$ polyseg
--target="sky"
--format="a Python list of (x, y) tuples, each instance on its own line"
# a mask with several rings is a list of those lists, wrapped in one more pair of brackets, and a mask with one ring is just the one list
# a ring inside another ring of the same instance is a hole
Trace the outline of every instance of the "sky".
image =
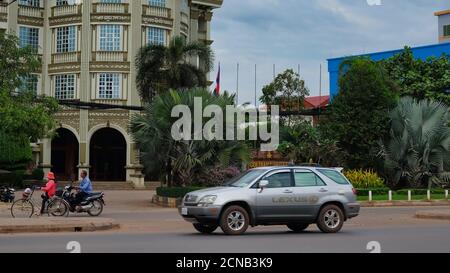
[(320, 95), (320, 65), (322, 65), (322, 95), (329, 95), (329, 84), (327, 59), (335, 57), (347, 56), (402, 48), (406, 45), (413, 47), (438, 43), (438, 22), (434, 12), (450, 8), (450, 0), (224, 0), (223, 7), (215, 10), (211, 28), (211, 36), (214, 41), (212, 46), (215, 53), (215, 67), (210, 76), (212, 81), (216, 79), (218, 63), (221, 63), (221, 88), (235, 94), (237, 87), (237, 65), (239, 61), (239, 103), (255, 102), (255, 63), (256, 67), (257, 97), (259, 103), (262, 88), (273, 80), (273, 64), (277, 74), (291, 68), (297, 71), (300, 64), (300, 75), (310, 90), (310, 96)]

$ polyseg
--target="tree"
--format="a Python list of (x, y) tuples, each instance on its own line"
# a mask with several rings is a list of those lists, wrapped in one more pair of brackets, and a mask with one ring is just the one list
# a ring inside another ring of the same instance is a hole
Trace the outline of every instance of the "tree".
[(376, 157), (376, 150), (378, 146), (378, 140), (387, 134), (388, 130), (388, 110), (394, 107), (397, 96), (397, 90), (395, 84), (390, 80), (385, 71), (380, 65), (370, 60), (363, 58), (358, 58), (354, 59), (350, 59), (342, 63), (340, 69), (340, 92), (334, 99), (331, 105), (330, 114), (323, 125), (323, 128), (330, 139), (335, 139), (339, 148), (344, 152), (345, 158), (344, 163), (345, 167), (357, 169), (367, 169), (374, 168)]
[(396, 187), (402, 182), (406, 181), (409, 186), (416, 188), (426, 186), (442, 186), (450, 182), (450, 129), (447, 124), (450, 120), (450, 113), (447, 105), (441, 103), (428, 100), (417, 101), (410, 97), (404, 97), (398, 103), (397, 107), (390, 112), (390, 129), (389, 134), (381, 144), (380, 154), (384, 160), (385, 171), (391, 187)]
[(0, 165), (8, 167), (15, 166), (15, 163), (22, 162), (31, 159), (30, 141), (36, 141), (46, 135), (54, 127), (55, 123), (53, 115), (58, 109), (58, 103), (52, 98), (48, 98), (44, 96), (39, 96), (29, 91), (17, 91), (22, 84), (22, 79), (36, 70), (40, 63), (40, 61), (31, 47), (20, 48), (17, 36), (0, 33), (0, 70), (2, 74), (0, 78), (0, 134), (3, 138), (0, 142), (0, 153), (5, 153), (0, 158)]
[(389, 75), (396, 83), (399, 87), (401, 96), (411, 96), (419, 100), (425, 99), (430, 99), (444, 102), (448, 105), (450, 105), (450, 63), (449, 56), (445, 54), (439, 57), (431, 57), (425, 60), (415, 59), (410, 47), (405, 47), (404, 51), (386, 60), (381, 61), (381, 63)]
[(300, 75), (296, 73), (291, 69), (288, 69), (276, 77), (273, 82), (268, 85), (264, 86), (262, 90), (263, 94), (260, 99), (260, 101), (270, 107), (272, 105), (279, 105), (286, 111), (299, 110), (303, 108), (304, 102), (305, 97), (309, 95), (309, 89), (305, 86), (305, 81), (300, 79)]
[[(228, 105), (233, 105), (234, 97), (225, 92), (222, 96), (216, 96), (204, 89), (192, 89), (187, 92), (171, 90), (156, 97), (151, 104), (146, 105), (143, 113), (133, 116), (131, 123), (131, 132), (141, 152), (141, 157), (147, 173), (156, 173), (171, 186), (175, 183), (181, 185), (189, 185), (202, 169), (213, 167), (219, 164), (225, 168), (229, 166), (239, 166), (243, 162), (249, 161), (249, 150), (243, 141), (226, 141), (186, 140), (176, 141), (171, 134), (172, 125), (179, 119), (171, 117), (172, 109), (178, 105), (187, 105), (193, 114), (194, 110), (194, 98), (202, 98), (203, 109), (210, 105), (217, 105), (224, 109)], [(206, 124), (207, 120), (203, 119), (202, 127)]]
[[(145, 101), (150, 102), (154, 96), (170, 90), (170, 89), (181, 90), (197, 87), (206, 87), (208, 83), (207, 81), (206, 74), (211, 71), (214, 58), (213, 52), (210, 47), (199, 42), (189, 43), (187, 44), (184, 38), (180, 37), (175, 37), (170, 41), (169, 46), (151, 44), (146, 46), (141, 49), (136, 58), (137, 74), (137, 83), (141, 96)], [(202, 64), (199, 68), (190, 62), (190, 58), (198, 56)]]

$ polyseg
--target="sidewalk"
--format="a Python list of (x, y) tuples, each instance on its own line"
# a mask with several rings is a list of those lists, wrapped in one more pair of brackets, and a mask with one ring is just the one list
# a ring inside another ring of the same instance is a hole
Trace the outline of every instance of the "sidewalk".
[(57, 232), (81, 232), (102, 231), (117, 228), (120, 226), (112, 219), (102, 218), (74, 218), (70, 217), (66, 218), (48, 218), (44, 217), (42, 218), (14, 219), (8, 219), (6, 218), (0, 219), (0, 234), (9, 233), (34, 233)]
[(415, 215), (416, 218), (423, 219), (427, 219), (446, 220), (450, 220), (450, 209), (440, 209), (442, 210), (437, 210), (421, 211), (417, 211)]
[(373, 202), (366, 201), (362, 201), (358, 202), (360, 203), (362, 207), (415, 207), (415, 206), (419, 207), (423, 207), (444, 206), (450, 206), (450, 201), (444, 200), (438, 201), (440, 200), (435, 200), (437, 201), (371, 201)]

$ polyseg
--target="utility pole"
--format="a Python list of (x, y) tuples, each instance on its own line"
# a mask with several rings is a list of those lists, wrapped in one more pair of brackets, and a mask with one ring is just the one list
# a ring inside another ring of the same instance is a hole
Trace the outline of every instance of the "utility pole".
[(257, 66), (255, 63), (255, 81), (254, 85), (255, 83), (255, 88), (254, 92), (256, 93), (254, 93), (255, 99), (255, 108), (257, 105)]
[(240, 66), (238, 61), (237, 65), (237, 69), (236, 82), (236, 106), (239, 105), (239, 70)]

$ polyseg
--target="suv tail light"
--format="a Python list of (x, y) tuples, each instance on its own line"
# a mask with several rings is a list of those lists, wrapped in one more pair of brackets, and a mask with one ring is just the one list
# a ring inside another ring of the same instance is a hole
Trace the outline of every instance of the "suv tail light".
[(352, 192), (353, 190), (354, 195), (358, 195), (358, 191), (354, 188), (352, 188)]

